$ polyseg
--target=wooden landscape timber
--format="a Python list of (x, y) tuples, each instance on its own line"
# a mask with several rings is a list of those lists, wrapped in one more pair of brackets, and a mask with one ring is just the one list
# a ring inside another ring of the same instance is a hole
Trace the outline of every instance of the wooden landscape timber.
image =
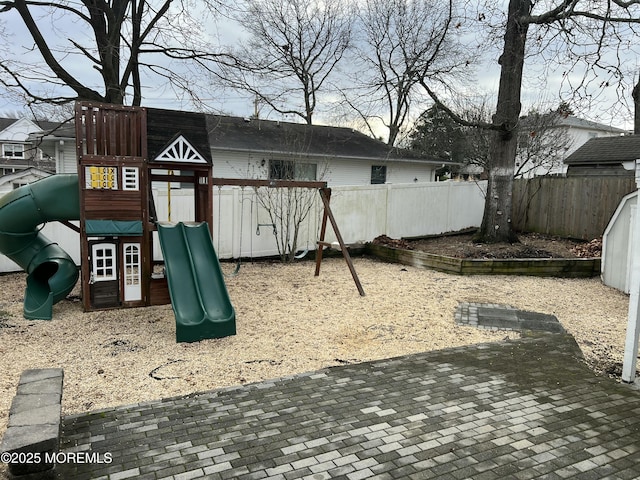
[(406, 250), (368, 243), (366, 247), (366, 253), (382, 260), (405, 265), (432, 269), (444, 272), (462, 275), (522, 275), (548, 277), (579, 278), (588, 278), (600, 275), (601, 258), (556, 258), (542, 259), (538, 258), (530, 259), (465, 259), (438, 255), (411, 250)]

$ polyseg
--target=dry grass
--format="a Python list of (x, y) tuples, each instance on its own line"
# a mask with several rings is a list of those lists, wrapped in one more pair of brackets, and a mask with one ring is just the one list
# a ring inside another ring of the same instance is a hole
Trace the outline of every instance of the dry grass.
[(337, 365), (475, 343), (503, 340), (506, 332), (494, 333), (456, 325), (452, 316), (459, 301), (502, 303), (523, 309), (555, 315), (576, 339), (593, 368), (622, 360), (628, 302), (628, 297), (594, 279), (546, 279), (527, 277), (483, 276), (463, 277), (360, 258), (354, 261), (367, 295), (360, 298), (343, 259), (325, 259), (320, 277), (313, 277), (313, 264), (305, 262), (288, 265), (266, 263), (244, 264), (240, 275), (226, 280), (231, 298), (237, 312), (237, 336), (188, 344), (175, 343), (175, 320), (170, 306), (115, 310), (84, 313), (79, 302), (64, 301), (55, 306), (53, 321), (29, 321), (21, 318), (25, 274), (13, 274), (0, 277), (0, 354), (3, 362), (0, 380), (0, 432), (4, 433), (9, 407), (21, 372), (28, 368), (62, 367), (65, 372), (63, 411), (67, 414), (239, 384)]

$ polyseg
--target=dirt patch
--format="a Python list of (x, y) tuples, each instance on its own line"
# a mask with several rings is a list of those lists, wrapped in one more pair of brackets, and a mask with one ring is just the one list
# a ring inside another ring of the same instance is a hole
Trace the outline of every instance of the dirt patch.
[(532, 233), (519, 234), (519, 243), (501, 243), (489, 244), (473, 242), (473, 234), (450, 235), (411, 241), (401, 240), (391, 244), (381, 243), (384, 245), (410, 249), (429, 253), (459, 258), (484, 259), (511, 259), (534, 258), (571, 258), (600, 257), (602, 241), (598, 239), (588, 242)]

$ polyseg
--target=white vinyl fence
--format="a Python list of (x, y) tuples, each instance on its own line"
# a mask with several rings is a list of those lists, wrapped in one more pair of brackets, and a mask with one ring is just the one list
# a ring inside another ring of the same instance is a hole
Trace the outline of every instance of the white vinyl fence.
[[(331, 207), (344, 240), (347, 244), (370, 241), (383, 234), (396, 238), (437, 234), (479, 226), (482, 218), (486, 182), (436, 182), (432, 183), (353, 186), (332, 187)], [(214, 188), (213, 243), (219, 257), (225, 259), (242, 257), (249, 258), (277, 255), (278, 251), (272, 223), (268, 213), (260, 204), (252, 188), (227, 187), (219, 189)], [(167, 191), (153, 191), (159, 221), (194, 221), (192, 190), (172, 190), (170, 196)], [(302, 227), (298, 241), (298, 251), (315, 249), (322, 217), (322, 204), (318, 193), (314, 191), (315, 203)], [(50, 239), (59, 243), (79, 263), (79, 234), (56, 222), (46, 225), (43, 231)], [(18, 271), (18, 267), (4, 255), (0, 255), (0, 272)], [(154, 240), (154, 253), (157, 261), (161, 259), (161, 250), (156, 236)], [(337, 240), (328, 221), (326, 241), (332, 242)]]

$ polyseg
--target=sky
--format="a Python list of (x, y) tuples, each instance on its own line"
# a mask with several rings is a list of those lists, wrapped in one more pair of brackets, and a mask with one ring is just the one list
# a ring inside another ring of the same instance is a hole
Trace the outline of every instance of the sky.
[[(562, 87), (562, 65), (552, 71), (545, 70), (546, 65), (539, 58), (529, 57), (525, 71), (526, 79), (523, 85), (523, 115), (531, 105), (540, 105), (541, 99), (551, 108), (561, 102), (558, 93)], [(610, 87), (597, 105), (576, 104), (577, 116), (626, 129), (632, 128), (632, 113), (625, 108), (621, 108), (621, 103), (615, 93), (615, 87)], [(497, 61), (500, 46), (498, 41), (496, 45), (488, 45), (476, 76), (476, 80), (469, 90), (470, 95), (487, 97), (489, 102), (494, 102), (498, 90), (499, 68)], [(145, 83), (143, 104), (150, 107), (189, 110), (195, 109), (189, 101), (180, 99), (173, 90), (166, 87), (166, 83), (156, 78), (149, 77)], [(253, 98), (246, 94), (241, 94), (212, 88), (207, 104), (217, 112), (240, 116), (251, 116), (254, 112)], [(14, 52), (19, 51), (22, 59), (37, 58), (37, 52), (20, 51), (20, 45), (29, 45), (24, 39), (28, 37), (15, 12), (0, 14), (0, 29), (4, 29), (10, 35), (8, 44), (0, 47)], [(219, 43), (232, 44), (242, 40), (242, 34), (238, 26), (228, 19), (217, 23), (208, 22), (208, 34), (216, 36)], [(12, 114), (23, 110), (23, 105), (0, 95), (0, 115)], [(80, 78), (88, 78), (86, 63), (78, 63), (69, 58), (67, 64), (69, 70)], [(261, 116), (271, 119), (299, 121), (293, 117), (285, 118), (262, 110)], [(73, 36), (74, 26), (70, 25), (61, 29)], [(60, 19), (50, 18), (50, 24), (61, 27)], [(324, 121), (320, 114), (316, 119), (320, 123), (332, 122), (328, 119)], [(579, 78), (579, 73), (575, 72), (572, 77)], [(635, 58), (631, 58), (629, 62), (636, 62)]]

